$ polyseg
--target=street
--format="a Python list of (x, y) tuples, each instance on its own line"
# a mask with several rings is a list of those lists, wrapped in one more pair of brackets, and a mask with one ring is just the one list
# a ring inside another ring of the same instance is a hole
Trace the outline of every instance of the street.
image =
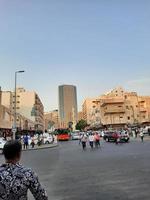
[[(102, 142), (101, 149), (97, 149), (91, 150), (88, 145), (87, 151), (83, 151), (81, 147), (78, 143), (78, 141), (63, 142), (59, 144), (59, 147), (51, 149), (47, 149), (23, 152), (22, 159), (22, 163), (26, 166), (33, 168), (38, 173), (40, 180), (46, 189), (50, 200), (92, 200), (90, 199), (98, 200), (114, 200), (118, 199), (125, 200), (150, 200), (150, 192), (149, 188), (150, 184), (150, 141), (146, 141), (142, 143), (138, 140), (133, 140), (127, 144), (118, 144)], [(2, 164), (3, 159), (1, 154), (0, 157), (0, 161)], [(30, 194), (30, 199), (33, 199)]]

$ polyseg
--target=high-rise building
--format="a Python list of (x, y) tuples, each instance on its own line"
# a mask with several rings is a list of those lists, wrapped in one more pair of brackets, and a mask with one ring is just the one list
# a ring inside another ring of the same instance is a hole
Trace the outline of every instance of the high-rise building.
[(77, 122), (78, 115), (77, 106), (77, 95), (76, 86), (70, 85), (63, 85), (59, 86), (59, 108), (60, 126), (63, 127), (70, 127), (68, 126), (72, 124), (72, 126), (74, 129)]

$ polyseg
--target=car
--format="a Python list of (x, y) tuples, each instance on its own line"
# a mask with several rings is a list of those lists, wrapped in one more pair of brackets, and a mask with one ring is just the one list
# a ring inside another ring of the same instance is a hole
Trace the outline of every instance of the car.
[(128, 142), (129, 140), (129, 135), (128, 134), (123, 132), (109, 131), (110, 132), (105, 132), (104, 135), (104, 137), (103, 137), (105, 141), (110, 142), (117, 142), (115, 141), (122, 142)]
[(120, 142), (129, 142), (130, 138), (128, 133), (126, 132), (120, 132)]
[(73, 140), (79, 140), (80, 139), (80, 135), (77, 133), (72, 133), (71, 138)]
[(8, 140), (3, 139), (5, 138), (0, 138), (0, 149), (2, 150), (4, 146), (7, 141)]
[(43, 136), (43, 143), (45, 144), (49, 144), (53, 143), (53, 136), (51, 135), (47, 135), (49, 136)]

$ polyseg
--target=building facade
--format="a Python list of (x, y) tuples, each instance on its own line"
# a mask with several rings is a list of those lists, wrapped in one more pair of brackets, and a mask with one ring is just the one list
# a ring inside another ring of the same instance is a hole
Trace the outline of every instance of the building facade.
[[(29, 123), (28, 125), (31, 130), (44, 130), (44, 108), (42, 103), (39, 97), (36, 92), (32, 91), (27, 91), (23, 88), (17, 88), (16, 97), (16, 112), (18, 116), (20, 115), (27, 119), (29, 119), (27, 120), (34, 123)], [(8, 108), (9, 108), (12, 114), (14, 113), (15, 103), (15, 96), (14, 92), (7, 91), (3, 91), (2, 94), (2, 105), (3, 105)]]
[(85, 100), (82, 106), (83, 119), (87, 122), (87, 124), (93, 125), (92, 124), (96, 123), (98, 115), (98, 107), (96, 105), (95, 100), (97, 99), (91, 98), (92, 99), (89, 98)]
[[(124, 91), (121, 87), (119, 87), (99, 97), (94, 99), (91, 104), (88, 105), (86, 110), (88, 111), (85, 116), (91, 126), (94, 126), (99, 124), (107, 126), (121, 126), (137, 124), (146, 124), (150, 123), (150, 97), (138, 96), (136, 92), (128, 92)], [(83, 108), (83, 112), (85, 109), (85, 103), (84, 101)], [(92, 110), (89, 109), (92, 108)]]
[(81, 110), (79, 113), (78, 111), (78, 121), (82, 120), (83, 118), (83, 114)]
[(70, 85), (62, 85), (60, 86), (59, 87), (59, 110), (60, 126), (65, 128), (70, 126), (68, 125), (71, 123), (74, 129), (77, 122), (78, 113), (77, 108), (77, 95), (76, 86)]
[(59, 126), (59, 115), (58, 110), (52, 110), (54, 111), (44, 113), (44, 129), (48, 131), (54, 131), (54, 130), (59, 128), (60, 124)]

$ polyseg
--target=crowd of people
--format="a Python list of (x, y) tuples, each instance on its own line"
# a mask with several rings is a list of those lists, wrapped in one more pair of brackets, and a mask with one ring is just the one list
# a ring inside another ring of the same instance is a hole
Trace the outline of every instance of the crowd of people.
[(56, 145), (57, 141), (57, 136), (55, 135), (49, 134), (47, 133), (46, 135), (42, 134), (38, 134), (30, 136), (29, 134), (22, 135), (19, 139), (23, 147), (23, 149), (27, 149), (31, 146), (32, 149), (33, 147), (34, 149), (35, 145), (40, 146), (46, 143), (44, 142), (45, 140), (48, 141), (48, 145), (50, 143), (55, 143)]
[[(79, 144), (83, 144), (82, 145), (83, 150), (85, 150), (87, 146), (88, 143), (91, 148), (91, 149), (100, 147), (101, 145), (100, 146), (100, 142), (104, 137), (105, 133), (108, 133), (106, 132), (110, 130), (101, 130), (103, 131), (99, 131), (91, 132), (93, 131), (84, 132), (80, 133)], [(145, 129), (141, 127), (139, 128), (125, 129), (119, 130), (121, 131), (114, 130), (113, 129), (114, 133), (119, 134), (117, 133), (122, 134), (122, 133), (128, 135), (130, 137), (136, 138), (139, 137), (143, 143), (144, 139), (144, 137), (146, 134), (150, 135), (150, 129), (147, 130), (147, 132), (145, 132)], [(118, 143), (117, 139), (116, 138), (116, 143)]]
[(90, 134), (85, 133), (80, 135), (79, 144), (83, 144), (82, 145), (83, 150), (85, 150), (87, 145), (87, 142), (89, 142), (89, 144), (92, 150), (94, 147), (96, 148), (100, 147), (100, 138), (101, 140), (100, 133), (99, 135), (96, 131), (95, 133), (88, 133)]

